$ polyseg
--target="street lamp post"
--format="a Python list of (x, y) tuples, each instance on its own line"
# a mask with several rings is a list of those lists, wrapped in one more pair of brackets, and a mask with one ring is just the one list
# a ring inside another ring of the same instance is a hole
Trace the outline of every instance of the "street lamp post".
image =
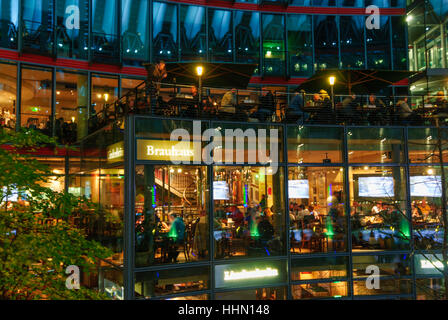
[(199, 83), (198, 90), (199, 105), (201, 109), (202, 99), (202, 78), (203, 72), (204, 70), (202, 66), (197, 66), (196, 68), (196, 72), (198, 76)]
[(336, 79), (334, 76), (330, 76), (329, 78), (329, 82), (331, 87), (331, 94), (332, 104), (333, 110), (335, 110), (334, 97), (334, 86)]

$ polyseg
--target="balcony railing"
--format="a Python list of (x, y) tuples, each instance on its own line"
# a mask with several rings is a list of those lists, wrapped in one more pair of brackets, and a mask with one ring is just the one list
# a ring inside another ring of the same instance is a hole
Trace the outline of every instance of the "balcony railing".
[[(336, 95), (333, 99), (327, 94), (295, 94), (283, 92), (271, 92), (266, 89), (254, 90), (235, 90), (233, 99), (229, 93), (230, 89), (203, 87), (201, 98), (192, 93), (192, 86), (162, 84), (159, 92), (153, 87), (144, 82), (113, 103), (106, 105), (95, 117), (90, 118), (89, 132), (93, 132), (102, 127), (116, 121), (120, 121), (129, 114), (145, 114), (159, 116), (199, 119), (217, 119), (230, 121), (287, 123), (296, 124), (359, 125), (400, 126), (410, 125), (415, 126), (429, 126), (437, 124), (446, 125), (448, 118), (448, 96), (442, 96), (350, 96)], [(227, 92), (231, 99), (223, 98)]]

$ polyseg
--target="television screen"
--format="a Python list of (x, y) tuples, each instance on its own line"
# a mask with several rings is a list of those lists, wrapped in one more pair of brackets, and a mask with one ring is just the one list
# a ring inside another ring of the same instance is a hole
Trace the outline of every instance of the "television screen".
[(308, 180), (289, 180), (288, 183), (288, 195), (290, 199), (308, 199), (309, 197), (309, 185)]
[(393, 177), (359, 177), (358, 181), (359, 191), (359, 197), (394, 197), (394, 182)]
[(442, 197), (442, 191), (441, 176), (410, 176), (410, 188), (411, 196), (420, 197)]
[(216, 200), (229, 200), (229, 189), (228, 184), (224, 181), (214, 181), (213, 184), (213, 199)]

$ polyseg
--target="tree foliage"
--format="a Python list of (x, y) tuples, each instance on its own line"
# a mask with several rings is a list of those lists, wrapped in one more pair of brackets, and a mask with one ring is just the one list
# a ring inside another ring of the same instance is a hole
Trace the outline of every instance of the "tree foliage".
[[(73, 216), (97, 215), (96, 206), (84, 198), (78, 198), (66, 192), (57, 192), (46, 186), (54, 174), (49, 167), (33, 157), (32, 153), (44, 146), (56, 149), (55, 140), (32, 130), (16, 132), (0, 131), (0, 167), (2, 171), (0, 178), (1, 195), (0, 214), (0, 299), (100, 299), (106, 297), (97, 291), (82, 287), (78, 290), (70, 290), (66, 288), (66, 280), (68, 276), (65, 272), (68, 265), (76, 265), (85, 273), (94, 272), (99, 258), (106, 258), (111, 253), (95, 241), (88, 240), (84, 231), (77, 227), (73, 220)], [(17, 196), (19, 201), (7, 201)]]

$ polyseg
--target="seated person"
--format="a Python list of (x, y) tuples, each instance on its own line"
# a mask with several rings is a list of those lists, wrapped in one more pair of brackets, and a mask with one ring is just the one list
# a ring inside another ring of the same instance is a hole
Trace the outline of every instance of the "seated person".
[(305, 91), (303, 90), (296, 90), (293, 99), (292, 99), (290, 104), (286, 111), (286, 121), (289, 122), (295, 122), (299, 120), (305, 121), (309, 118), (309, 114), (303, 111), (304, 103), (304, 99)]
[(356, 96), (354, 93), (353, 95), (346, 97), (342, 102), (342, 107), (341, 114), (343, 118), (342, 120), (343, 120), (348, 123), (351, 124), (353, 123), (357, 115), (357, 111), (356, 109), (357, 105), (356, 100)]
[(259, 119), (260, 122), (264, 122), (269, 121), (272, 116), (275, 112), (276, 110), (274, 97), (272, 93), (269, 89), (263, 88), (262, 90), (262, 94), (259, 99), (259, 100), (260, 105), (256, 113), (255, 117)]
[(233, 88), (231, 90), (225, 93), (221, 101), (221, 105), (218, 112), (222, 113), (235, 114), (236, 110), (237, 101), (236, 94), (236, 90), (237, 89)]
[(191, 95), (193, 98), (191, 102), (189, 103), (187, 108), (186, 115), (192, 117), (197, 117), (199, 113), (199, 106), (198, 108), (199, 102), (199, 95), (198, 90), (196, 86), (192, 86), (194, 87), (191, 87)]
[(209, 118), (213, 118), (215, 117), (217, 113), (216, 102), (214, 102), (210, 96), (202, 98), (203, 113), (202, 111), (203, 116)]
[(398, 112), (399, 116), (399, 120), (402, 121), (409, 123), (411, 122), (414, 123), (419, 122), (422, 120), (420, 116), (414, 113), (408, 104), (408, 99), (409, 98), (405, 97), (403, 99), (397, 102)]
[(172, 245), (169, 250), (168, 255), (168, 261), (176, 262), (178, 254), (179, 254), (178, 249), (180, 245), (184, 244), (185, 228), (185, 224), (182, 218), (171, 212), (169, 215), (170, 226), (168, 236), (172, 241)]
[(369, 112), (368, 119), (369, 123), (374, 125), (378, 125), (382, 123), (383, 117), (387, 115), (387, 111), (385, 103), (380, 99), (377, 98), (374, 94), (370, 94), (368, 100), (368, 106), (370, 107), (374, 107), (377, 109), (376, 110)]

